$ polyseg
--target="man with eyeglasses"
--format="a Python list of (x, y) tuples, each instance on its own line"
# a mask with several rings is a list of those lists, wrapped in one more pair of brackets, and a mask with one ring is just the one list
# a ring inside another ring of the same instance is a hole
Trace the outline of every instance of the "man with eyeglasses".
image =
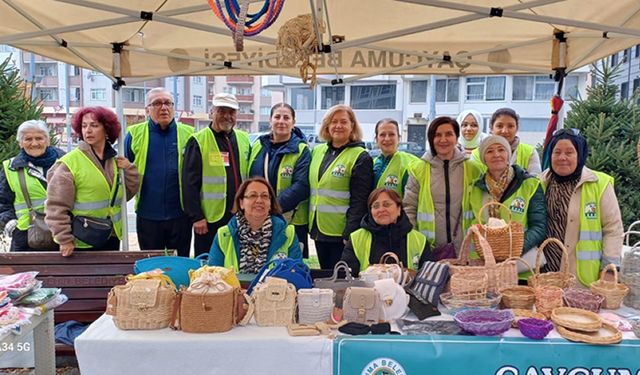
[(248, 176), (248, 161), (250, 153), (250, 145), (248, 133), (234, 129), (239, 105), (234, 94), (219, 93), (214, 96), (210, 113), (211, 122), (208, 127), (192, 135), (186, 146), (183, 168), (183, 199), (185, 210), (192, 223), (194, 234), (194, 250), (196, 256), (209, 251), (218, 229), (228, 223), (232, 216), (231, 210), (236, 192), (242, 182)]
[(141, 186), (136, 198), (136, 222), (139, 245), (142, 250), (163, 249), (176, 249), (180, 256), (189, 256), (191, 243), (191, 221), (184, 211), (181, 202), (182, 181), (181, 177), (183, 154), (188, 139), (194, 131), (192, 126), (176, 122), (174, 118), (174, 104), (172, 95), (167, 89), (160, 87), (149, 90), (146, 97), (146, 113), (149, 117), (148, 121), (130, 126), (125, 141), (125, 153), (127, 158), (136, 165), (141, 176)]

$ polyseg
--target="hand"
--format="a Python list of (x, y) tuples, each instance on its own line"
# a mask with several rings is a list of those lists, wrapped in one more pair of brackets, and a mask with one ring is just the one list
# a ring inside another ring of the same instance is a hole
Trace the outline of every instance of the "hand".
[(116, 159), (117, 164), (118, 168), (122, 169), (126, 169), (130, 167), (132, 164), (126, 157), (122, 156), (117, 156)]
[(66, 244), (62, 244), (59, 246), (62, 256), (65, 257), (70, 256), (73, 252), (75, 248), (74, 242), (71, 242)]
[(201, 219), (201, 220), (194, 222), (193, 225), (194, 232), (199, 235), (204, 235), (208, 233), (208, 227), (206, 219)]
[(4, 235), (9, 236), (7, 237), (12, 237), (12, 235), (17, 225), (17, 221), (16, 219), (12, 219), (5, 224), (4, 231)]

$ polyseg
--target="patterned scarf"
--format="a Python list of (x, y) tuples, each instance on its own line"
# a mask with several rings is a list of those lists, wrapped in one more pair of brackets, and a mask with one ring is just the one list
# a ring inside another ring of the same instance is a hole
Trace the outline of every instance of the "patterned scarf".
[[(547, 237), (554, 237), (564, 242), (568, 212), (568, 208), (571, 197), (578, 182), (579, 178), (562, 182), (559, 182), (551, 177), (545, 196), (548, 216), (547, 221)], [(541, 268), (542, 272), (559, 272), (562, 259), (562, 251), (558, 245), (552, 242), (545, 246), (544, 253), (547, 263)]]
[[(487, 172), (485, 176), (485, 182), (487, 186), (488, 190), (494, 201), (501, 202), (501, 199), (505, 191), (513, 179), (515, 174), (513, 169), (510, 165), (501, 175), (498, 180), (494, 180), (490, 173)], [(489, 213), (490, 217), (500, 218), (500, 206), (491, 206), (489, 209)]]
[(270, 245), (272, 236), (272, 223), (271, 216), (268, 216), (258, 231), (253, 231), (243, 213), (239, 211), (236, 215), (238, 226), (237, 232), (240, 245), (239, 273), (257, 273), (267, 261), (267, 257), (268, 249)]

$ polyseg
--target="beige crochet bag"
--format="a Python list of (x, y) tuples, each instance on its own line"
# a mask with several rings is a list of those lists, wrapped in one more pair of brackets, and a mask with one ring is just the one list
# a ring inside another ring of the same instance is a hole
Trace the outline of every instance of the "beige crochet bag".
[(266, 277), (265, 281), (257, 285), (252, 294), (252, 299), (255, 306), (254, 312), (256, 323), (260, 326), (286, 326), (293, 322), (296, 305), (296, 291), (295, 286), (280, 278), (272, 277)]
[(108, 296), (106, 313), (113, 316), (114, 323), (119, 329), (128, 330), (140, 330), (161, 329), (170, 325), (173, 305), (176, 297), (175, 288), (160, 279), (152, 278), (150, 279), (137, 279), (129, 280), (126, 284), (113, 287)]

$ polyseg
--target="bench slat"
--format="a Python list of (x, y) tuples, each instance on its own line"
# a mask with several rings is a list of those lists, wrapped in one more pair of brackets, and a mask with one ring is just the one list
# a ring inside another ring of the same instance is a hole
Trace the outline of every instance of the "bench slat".
[(90, 299), (101, 298), (106, 299), (111, 288), (107, 287), (108, 288), (63, 288), (63, 292), (70, 300), (77, 299)]
[[(47, 276), (81, 276), (90, 275), (94, 276), (101, 275), (125, 275), (132, 274), (134, 270), (133, 264), (129, 263), (130, 264), (103, 264), (99, 265), (88, 264), (76, 265), (72, 267), (68, 265), (39, 265), (37, 270), (39, 271), (38, 277), (43, 278)], [(34, 265), (12, 265), (10, 266), (0, 266), (0, 274), (9, 274), (21, 272), (34, 271)]]
[(115, 285), (120, 285), (125, 283), (125, 277), (120, 275), (117, 276), (102, 275), (98, 276), (88, 276), (76, 277), (72, 276), (64, 277), (39, 277), (38, 279), (43, 281), (43, 286), (48, 287), (64, 288), (67, 287), (82, 287), (86, 288), (95, 287), (111, 287)]
[(66, 312), (75, 311), (73, 312), (94, 311), (100, 311), (104, 312), (106, 309), (106, 298), (102, 299), (76, 299), (67, 301), (66, 303), (56, 308), (54, 311)]
[[(0, 253), (0, 265), (11, 265), (24, 264), (28, 265), (35, 264), (41, 265), (46, 264), (104, 264), (119, 263), (132, 264), (137, 260), (152, 257), (165, 255), (164, 250), (134, 251), (103, 251), (77, 250), (69, 257), (64, 257), (58, 252), (14, 252)], [(170, 255), (176, 254), (174, 250), (169, 250)]]

